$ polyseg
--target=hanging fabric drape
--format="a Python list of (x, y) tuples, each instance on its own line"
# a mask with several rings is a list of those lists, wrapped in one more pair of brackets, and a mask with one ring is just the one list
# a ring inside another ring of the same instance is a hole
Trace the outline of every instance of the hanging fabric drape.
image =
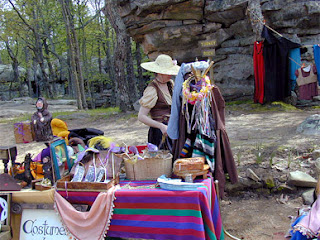
[(319, 86), (320, 84), (320, 44), (316, 44), (318, 45), (314, 45), (313, 48), (314, 54), (314, 58), (317, 70), (317, 78)]
[(264, 100), (264, 83), (265, 71), (263, 53), (263, 41), (259, 42), (256, 41), (254, 44), (253, 58), (254, 68), (255, 83), (254, 98), (254, 102), (257, 103), (263, 104)]
[(101, 240), (105, 238), (108, 229), (110, 224), (111, 216), (112, 218), (114, 203), (113, 205), (115, 191), (120, 187), (118, 186), (114, 186), (106, 192), (100, 192), (98, 196), (94, 202), (89, 212), (79, 212), (66, 200), (57, 192), (55, 194), (55, 209), (60, 217), (71, 239), (80, 239), (78, 240), (90, 239)]
[(294, 48), (296, 49), (291, 49), (289, 52), (289, 82), (291, 91), (295, 91), (294, 90), (296, 86), (296, 70), (300, 68), (301, 66), (301, 53), (300, 48)]
[(264, 86), (265, 94), (265, 100), (268, 102), (275, 101), (279, 100), (280, 101), (291, 95), (291, 90), (289, 86), (288, 67), (288, 54), (290, 49), (296, 48), (300, 47), (300, 44), (295, 43), (283, 37), (277, 38), (268, 28), (264, 26), (262, 32), (262, 36), (265, 40), (264, 41), (264, 47), (263, 52), (265, 67), (265, 82)]

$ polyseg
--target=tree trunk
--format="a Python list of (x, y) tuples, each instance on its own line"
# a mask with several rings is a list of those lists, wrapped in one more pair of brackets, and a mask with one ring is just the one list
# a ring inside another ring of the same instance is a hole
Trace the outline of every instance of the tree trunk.
[(13, 76), (11, 83), (10, 81), (9, 96), (10, 100), (12, 97), (12, 88), (13, 82), (16, 82), (18, 85), (19, 96), (21, 97), (22, 95), (22, 90), (20, 80), (19, 71), (18, 69), (19, 65), (18, 60), (16, 56), (13, 52), (9, 45), (8, 41), (5, 41), (6, 49), (7, 47), (8, 54), (12, 61), (11, 66), (12, 64)]
[(80, 56), (79, 47), (76, 34), (75, 31), (72, 17), (70, 9), (70, 4), (71, 4), (70, 0), (59, 0), (61, 4), (63, 12), (63, 15), (66, 27), (67, 35), (69, 40), (70, 52), (71, 61), (71, 65), (73, 76), (75, 80), (76, 89), (77, 97), (78, 109), (87, 109), (87, 104), (85, 99), (84, 90), (84, 84), (82, 74), (82, 70), (80, 64)]
[(34, 56), (33, 60), (33, 64), (32, 65), (34, 77), (35, 87), (35, 91), (36, 97), (40, 97), (41, 93), (41, 90), (39, 84), (37, 73), (37, 62)]
[[(68, 91), (70, 96), (73, 97), (77, 96), (77, 94), (78, 94), (76, 90), (75, 83), (76, 82), (74, 78), (72, 70), (71, 57), (71, 52), (69, 47), (67, 51), (67, 55), (68, 77)], [(69, 45), (69, 38), (67, 35), (67, 45)]]
[[(108, 75), (110, 80), (115, 82), (115, 84), (112, 84), (112, 90), (111, 105), (113, 106), (117, 106), (117, 99), (116, 90), (118, 89), (117, 87), (117, 83), (115, 80), (115, 73), (113, 64), (113, 58), (114, 54), (111, 54), (111, 50), (110, 37), (110, 32), (109, 27), (110, 26), (106, 25), (103, 30), (106, 36), (107, 41), (105, 42), (107, 43), (103, 43), (104, 50), (106, 54), (106, 61), (104, 70)], [(101, 18), (100, 22), (102, 26), (103, 22)], [(108, 21), (106, 17), (106, 22)]]
[(136, 42), (136, 49), (135, 56), (137, 64), (138, 80), (138, 86), (139, 96), (141, 96), (144, 90), (145, 84), (145, 82), (142, 74), (142, 70), (141, 65), (140, 67), (142, 61), (141, 50), (140, 44)]
[(104, 11), (105, 15), (107, 16), (117, 35), (117, 40), (114, 55), (114, 62), (116, 77), (115, 79), (118, 83), (118, 93), (120, 101), (120, 111), (126, 112), (128, 108), (129, 103), (129, 99), (124, 66), (125, 68), (126, 50), (126, 38), (127, 34), (125, 25), (122, 20), (119, 13), (119, 7), (116, 1), (112, 0), (106, 0), (106, 5)]
[(44, 58), (43, 54), (41, 38), (40, 39), (39, 29), (40, 27), (38, 23), (39, 19), (38, 16), (39, 6), (36, 6), (33, 11), (33, 16), (34, 20), (36, 23), (33, 28), (34, 29), (33, 34), (34, 32), (35, 44), (34, 53), (38, 64), (39, 64), (42, 76), (41, 77), (41, 85), (40, 83), (43, 92), (44, 92), (47, 97), (52, 97), (52, 92), (50, 91), (49, 84), (49, 80), (47, 74), (45, 70), (44, 62)]
[(55, 82), (56, 76), (54, 72), (52, 64), (50, 58), (50, 54), (49, 47), (45, 38), (43, 41), (43, 43), (45, 51), (47, 57), (45, 57), (48, 65), (49, 71), (49, 75), (48, 79), (49, 83), (48, 86), (49, 84), (50, 91), (53, 97), (57, 95), (56, 87), (54, 86), (56, 85)]
[(29, 50), (27, 46), (25, 48), (24, 46), (25, 58), (25, 59), (27, 67), (26, 72), (27, 70), (26, 75), (28, 86), (29, 97), (33, 97), (33, 91), (31, 81), (32, 76), (31, 73), (30, 59), (29, 55), (29, 53), (30, 55)]
[(126, 44), (126, 52), (127, 60), (126, 58), (127, 79), (128, 89), (130, 89), (129, 94), (130, 99), (129, 99), (132, 110), (133, 110), (133, 105), (137, 99), (137, 87), (136, 80), (134, 75), (133, 60), (132, 56), (132, 52), (131, 43), (132, 45), (131, 39), (129, 35), (127, 35)]

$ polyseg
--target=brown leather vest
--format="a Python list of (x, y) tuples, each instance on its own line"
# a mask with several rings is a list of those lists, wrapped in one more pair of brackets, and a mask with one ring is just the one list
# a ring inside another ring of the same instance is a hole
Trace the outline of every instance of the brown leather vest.
[[(150, 114), (152, 119), (157, 121), (159, 122), (163, 122), (168, 123), (171, 112), (171, 105), (169, 105), (166, 101), (164, 96), (157, 83), (156, 83), (154, 79), (149, 85), (155, 88), (157, 92), (158, 99), (155, 106), (150, 110)], [(169, 91), (172, 97), (172, 83), (171, 81), (167, 83)]]

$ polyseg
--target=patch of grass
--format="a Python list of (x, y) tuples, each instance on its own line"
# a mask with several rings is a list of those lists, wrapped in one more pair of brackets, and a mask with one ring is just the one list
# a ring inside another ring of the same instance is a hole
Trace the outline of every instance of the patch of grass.
[(291, 147), (288, 151), (288, 159), (287, 168), (289, 169), (293, 159), (292, 152), (292, 151)]
[[(103, 117), (107, 117), (113, 114), (115, 114), (120, 113), (120, 109), (117, 107), (114, 108), (112, 107), (108, 108), (101, 108), (86, 110), (72, 111), (54, 112), (52, 113), (52, 117), (55, 118), (58, 116), (67, 116), (71, 115), (75, 113), (83, 112), (84, 113), (88, 113), (91, 117), (95, 118), (95, 117), (99, 118)], [(27, 121), (31, 121), (31, 117), (33, 114), (34, 113), (27, 114), (23, 114), (23, 115), (8, 119), (0, 119), (0, 123), (13, 123)]]
[(269, 167), (272, 168), (273, 164), (273, 158), (275, 157), (276, 153), (277, 152), (272, 151), (274, 152), (271, 152), (269, 160)]
[(31, 118), (32, 114), (31, 114), (27, 113), (29, 114), (24, 114), (16, 117), (10, 118), (0, 119), (0, 123), (13, 123), (27, 121), (31, 121)]
[(257, 164), (261, 164), (263, 161), (263, 147), (262, 143), (256, 143), (255, 148), (255, 149), (254, 153), (256, 157), (256, 162)]
[(228, 106), (236, 105), (247, 104), (253, 104), (253, 100), (237, 100), (235, 101), (230, 101), (225, 103), (227, 107)]
[(262, 112), (268, 112), (287, 111), (285, 112), (294, 111), (301, 111), (294, 106), (287, 104), (283, 102), (276, 101), (271, 103), (267, 103), (262, 105), (257, 103), (255, 103), (251, 100), (241, 100), (237, 101), (234, 101), (226, 102), (226, 105), (229, 110), (240, 111), (244, 111), (249, 113)]
[(76, 112), (80, 112), (78, 111), (66, 111), (64, 112), (53, 112), (52, 114), (52, 118), (56, 118), (58, 116), (67, 116), (72, 114)]
[(91, 115), (92, 116), (101, 115), (105, 115), (103, 114), (109, 115), (117, 113), (120, 113), (120, 111), (119, 107), (110, 107), (108, 108), (102, 108), (92, 109), (85, 111), (87, 113)]
[(274, 101), (276, 102), (272, 102), (271, 105), (275, 106), (279, 106), (285, 111), (293, 111), (298, 110), (295, 106), (288, 104), (287, 104), (283, 102)]
[(109, 118), (112, 114), (113, 115), (121, 113), (120, 109), (117, 107), (111, 107), (107, 108), (103, 108), (91, 109), (84, 112), (87, 113), (93, 118), (93, 120)]

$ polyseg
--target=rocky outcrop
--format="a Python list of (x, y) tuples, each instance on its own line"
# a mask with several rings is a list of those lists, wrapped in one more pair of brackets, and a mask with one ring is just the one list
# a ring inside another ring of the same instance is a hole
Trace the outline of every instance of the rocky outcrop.
[[(129, 33), (134, 39), (142, 44), (144, 52), (153, 60), (159, 53), (166, 53), (177, 59), (179, 63), (193, 61), (197, 59), (207, 59), (201, 55), (204, 48), (199, 44), (201, 41), (216, 40), (215, 46), (216, 54), (213, 58), (214, 62), (215, 83), (222, 87), (224, 95), (253, 93), (253, 62), (252, 57), (254, 40), (259, 39), (259, 32), (262, 26), (260, 21), (263, 15), (267, 25), (291, 40), (306, 45), (320, 44), (320, 1), (290, 0), (283, 1), (279, 0), (159, 0), (155, 1), (133, 0), (118, 0), (121, 7), (121, 15)], [(312, 49), (309, 45), (306, 53), (302, 56), (304, 60), (312, 61), (313, 57)]]
[[(19, 93), (18, 94), (18, 90), (20, 83), (13, 81), (14, 75), (14, 73), (11, 65), (8, 65), (0, 64), (0, 100), (8, 100), (9, 98), (9, 91), (10, 89), (12, 93), (12, 97), (17, 97)], [(20, 76), (25, 75), (26, 71), (23, 67), (18, 67), (18, 69)], [(27, 89), (25, 89), (26, 85), (23, 85), (23, 91), (27, 93)]]

